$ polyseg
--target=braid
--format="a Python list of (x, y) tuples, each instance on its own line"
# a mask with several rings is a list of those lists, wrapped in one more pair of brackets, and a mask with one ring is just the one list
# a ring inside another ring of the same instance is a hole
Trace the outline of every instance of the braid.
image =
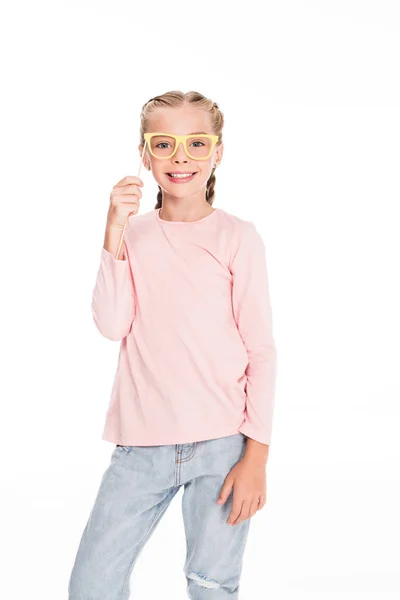
[(206, 193), (206, 201), (211, 205), (212, 205), (214, 200), (215, 194), (215, 188), (216, 180), (215, 171), (215, 167), (214, 167), (211, 174), (210, 178), (208, 179)]
[(157, 196), (157, 202), (155, 206), (155, 209), (158, 209), (162, 207), (162, 191), (160, 186), (158, 186), (159, 190)]

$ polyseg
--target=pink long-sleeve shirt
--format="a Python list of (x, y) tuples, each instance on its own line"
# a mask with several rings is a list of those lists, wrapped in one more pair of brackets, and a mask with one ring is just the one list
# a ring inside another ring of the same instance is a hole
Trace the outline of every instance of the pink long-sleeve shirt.
[(188, 443), (241, 433), (262, 443), (270, 444), (275, 390), (277, 354), (272, 332), (272, 318), (264, 243), (254, 224), (217, 209), (202, 219), (191, 222), (162, 220), (157, 208), (146, 213), (130, 217), (124, 240), (124, 260), (118, 260), (103, 247), (92, 299), (92, 314), (98, 330), (109, 340), (121, 341), (117, 368), (108, 407), (102, 439), (121, 445), (155, 445)]

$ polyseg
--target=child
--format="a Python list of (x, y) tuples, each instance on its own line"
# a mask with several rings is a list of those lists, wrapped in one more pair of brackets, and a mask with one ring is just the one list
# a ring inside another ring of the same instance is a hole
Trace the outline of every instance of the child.
[[(182, 506), (187, 552), (184, 568), (188, 595), (192, 600), (237, 598), (245, 546), (251, 517), (266, 504), (266, 466), (270, 441), (276, 377), (276, 350), (273, 337), (264, 244), (254, 225), (213, 206), (216, 169), (222, 158), (223, 115), (217, 104), (198, 93), (172, 91), (151, 99), (142, 108), (139, 150), (146, 168), (151, 171), (159, 186), (156, 209), (137, 216), (143, 183), (138, 177), (127, 176), (113, 187), (99, 271), (93, 293), (92, 308), (95, 324), (105, 337), (121, 342), (119, 360), (102, 438), (115, 444), (110, 464), (105, 472), (81, 540), (69, 582), (69, 600), (129, 600), (129, 578), (137, 558), (177, 491), (183, 486)], [(131, 215), (120, 253), (115, 257), (126, 222)]]

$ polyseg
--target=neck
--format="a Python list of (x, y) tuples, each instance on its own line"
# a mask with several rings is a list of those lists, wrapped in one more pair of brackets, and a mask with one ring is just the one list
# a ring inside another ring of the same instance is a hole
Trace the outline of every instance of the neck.
[(168, 201), (163, 200), (159, 215), (163, 220), (172, 221), (189, 221), (187, 222), (198, 220), (215, 211), (205, 199), (204, 200), (195, 202), (181, 201)]

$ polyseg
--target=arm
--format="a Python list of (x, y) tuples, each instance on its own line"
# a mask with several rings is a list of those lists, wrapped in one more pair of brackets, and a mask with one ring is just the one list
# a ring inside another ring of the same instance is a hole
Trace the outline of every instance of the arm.
[(245, 222), (243, 233), (236, 252), (231, 262), (231, 272), (233, 276), (232, 289), (232, 303), (235, 320), (248, 354), (249, 360), (246, 370), (247, 379), (246, 388), (246, 405), (245, 418), (239, 430), (248, 437), (246, 454), (262, 459), (267, 459), (271, 436), (274, 402), (276, 375), (277, 353), (273, 337), (272, 316), (264, 242), (252, 222)]
[(126, 249), (125, 241), (121, 249), (122, 258), (115, 258), (121, 234), (121, 229), (107, 227), (103, 247), (101, 251), (101, 258), (96, 280), (92, 295), (91, 309), (94, 321), (100, 333), (110, 340), (116, 341), (120, 340), (128, 334), (135, 316), (135, 290)]

